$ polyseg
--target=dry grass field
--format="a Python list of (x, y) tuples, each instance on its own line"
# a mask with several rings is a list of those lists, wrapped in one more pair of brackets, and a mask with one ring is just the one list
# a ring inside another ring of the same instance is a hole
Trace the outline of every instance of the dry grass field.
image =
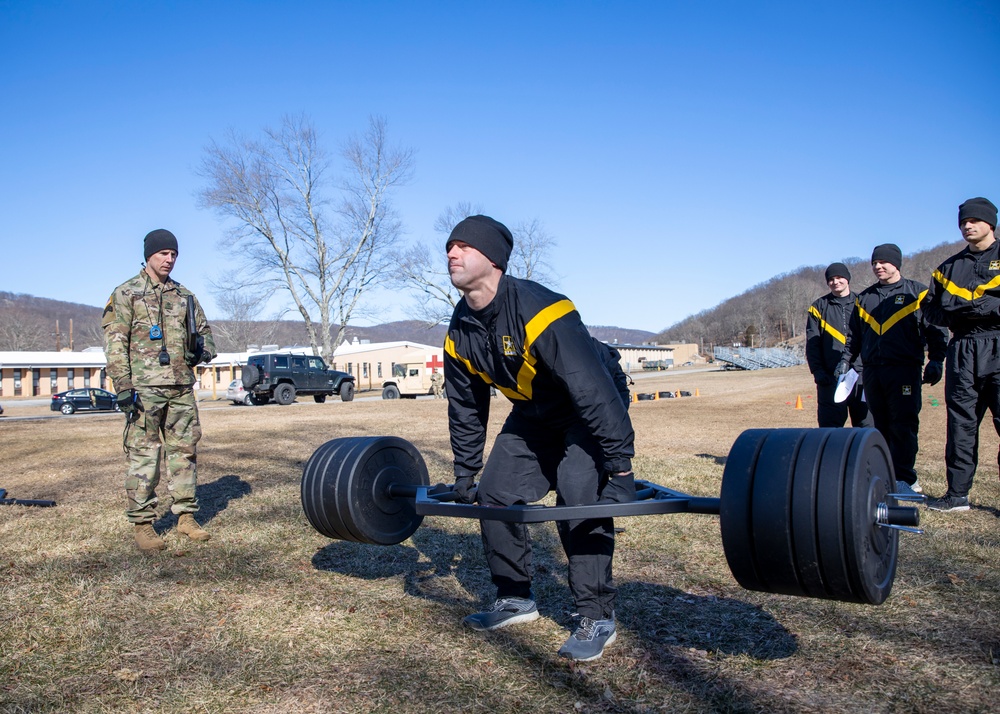
[[(201, 520), (214, 537), (204, 545), (177, 538), (169, 512), (156, 524), (170, 547), (152, 556), (136, 552), (123, 512), (122, 418), (115, 414), (63, 416), (7, 400), (0, 422), (0, 485), (14, 498), (55, 499), (57, 508), (0, 507), (0, 712), (522, 712), (995, 712), (1000, 682), (1000, 488), (994, 458), (998, 440), (988, 422), (983, 431), (983, 465), (971, 497), (976, 507), (966, 514), (922, 513), (926, 534), (902, 536), (897, 580), (886, 604), (876, 607), (750, 592), (738, 587), (724, 560), (717, 517), (685, 514), (622, 519), (615, 564), (619, 594), (619, 639), (597, 662), (575, 665), (555, 656), (572, 623), (564, 560), (552, 523), (533, 526), (540, 620), (485, 635), (462, 628), (461, 617), (493, 599), (475, 521), (428, 517), (413, 537), (399, 546), (381, 547), (327, 540), (312, 529), (301, 512), (299, 486), (304, 463), (316, 448), (333, 437), (380, 434), (403, 436), (421, 449), (434, 481), (450, 481), (445, 401), (364, 399), (349, 403), (302, 400), (291, 406), (240, 407), (205, 400), (199, 468)], [(745, 428), (815, 425), (813, 387), (804, 367), (758, 372), (667, 373), (638, 380), (637, 391), (698, 390), (698, 397), (636, 402), (631, 411), (637, 434), (636, 472), (648, 480), (697, 495), (718, 496), (728, 448)], [(926, 491), (938, 496), (944, 488), (943, 384), (925, 391), (918, 470)], [(492, 419), (497, 427), (508, 409), (498, 398)], [(801, 394), (806, 409), (793, 408)]]

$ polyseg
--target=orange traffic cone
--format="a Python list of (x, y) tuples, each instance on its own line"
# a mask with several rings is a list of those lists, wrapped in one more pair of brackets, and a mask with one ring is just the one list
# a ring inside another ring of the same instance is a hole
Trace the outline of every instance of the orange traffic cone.
[(694, 396), (696, 397), (700, 396), (700, 393), (698, 388), (696, 388), (695, 391)]
[(804, 408), (801, 396), (799, 395), (797, 398), (794, 409), (798, 410), (802, 410)]

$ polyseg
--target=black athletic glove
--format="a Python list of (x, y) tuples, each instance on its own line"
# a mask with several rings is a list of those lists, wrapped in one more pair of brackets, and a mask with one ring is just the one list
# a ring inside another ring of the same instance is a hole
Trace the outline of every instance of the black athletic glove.
[(194, 353), (185, 351), (185, 359), (186, 363), (189, 367), (193, 367), (202, 362), (205, 356), (204, 347), (204, 337), (200, 335), (196, 338), (196, 348)]
[(629, 471), (626, 475), (610, 475), (605, 486), (601, 491), (598, 503), (628, 503), (636, 501), (636, 492), (633, 472)]
[(138, 394), (133, 388), (122, 392), (117, 393), (116, 397), (118, 407), (125, 416), (128, 423), (133, 423), (138, 420), (139, 414), (144, 410)]
[(843, 360), (839, 362), (833, 373), (833, 379), (837, 380), (851, 369), (851, 365), (849, 361)]
[(924, 370), (922, 382), (932, 386), (938, 383), (942, 379), (943, 373), (943, 362), (932, 361), (927, 363)]
[(475, 479), (473, 475), (456, 479), (453, 490), (457, 497), (456, 500), (462, 503), (470, 504), (474, 502), (477, 490), (475, 484)]
[(835, 379), (830, 373), (823, 371), (818, 371), (813, 375), (815, 384), (819, 386), (829, 386), (835, 383)]

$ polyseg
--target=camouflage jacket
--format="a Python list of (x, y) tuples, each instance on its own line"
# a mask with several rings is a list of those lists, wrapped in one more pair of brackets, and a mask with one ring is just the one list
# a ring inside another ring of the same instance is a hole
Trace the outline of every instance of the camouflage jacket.
[[(138, 387), (192, 385), (196, 378), (186, 358), (187, 327), (187, 298), (192, 293), (171, 278), (162, 286), (142, 271), (135, 277), (118, 286), (111, 295), (103, 313), (102, 326), (105, 336), (105, 352), (107, 360), (107, 373), (117, 392)], [(195, 297), (195, 312), (197, 331), (204, 339), (204, 363), (209, 361), (217, 355), (211, 330), (200, 305)], [(160, 354), (164, 347), (169, 357), (169, 365), (160, 365)], [(163, 337), (154, 340), (151, 331), (154, 326), (159, 327)]]

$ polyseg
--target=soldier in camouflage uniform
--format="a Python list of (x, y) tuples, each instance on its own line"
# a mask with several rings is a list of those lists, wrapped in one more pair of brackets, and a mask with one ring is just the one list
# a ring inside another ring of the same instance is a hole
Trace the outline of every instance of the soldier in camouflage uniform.
[(175, 235), (160, 228), (147, 234), (144, 241), (145, 265), (141, 273), (117, 287), (109, 299), (102, 318), (108, 374), (117, 393), (118, 404), (126, 415), (125, 447), (128, 463), (126, 482), (127, 505), (126, 516), (135, 526), (135, 541), (142, 551), (162, 550), (166, 545), (152, 528), (158, 502), (155, 490), (160, 478), (161, 452), (165, 457), (172, 512), (179, 516), (177, 531), (195, 540), (209, 540), (209, 536), (191, 515), (199, 509), (196, 494), (196, 445), (202, 435), (196, 403), (193, 366), (214, 359), (216, 352), (211, 330), (199, 304), (194, 298), (195, 325), (198, 336), (195, 345), (188, 340), (187, 302), (193, 294), (169, 277), (179, 252)]

